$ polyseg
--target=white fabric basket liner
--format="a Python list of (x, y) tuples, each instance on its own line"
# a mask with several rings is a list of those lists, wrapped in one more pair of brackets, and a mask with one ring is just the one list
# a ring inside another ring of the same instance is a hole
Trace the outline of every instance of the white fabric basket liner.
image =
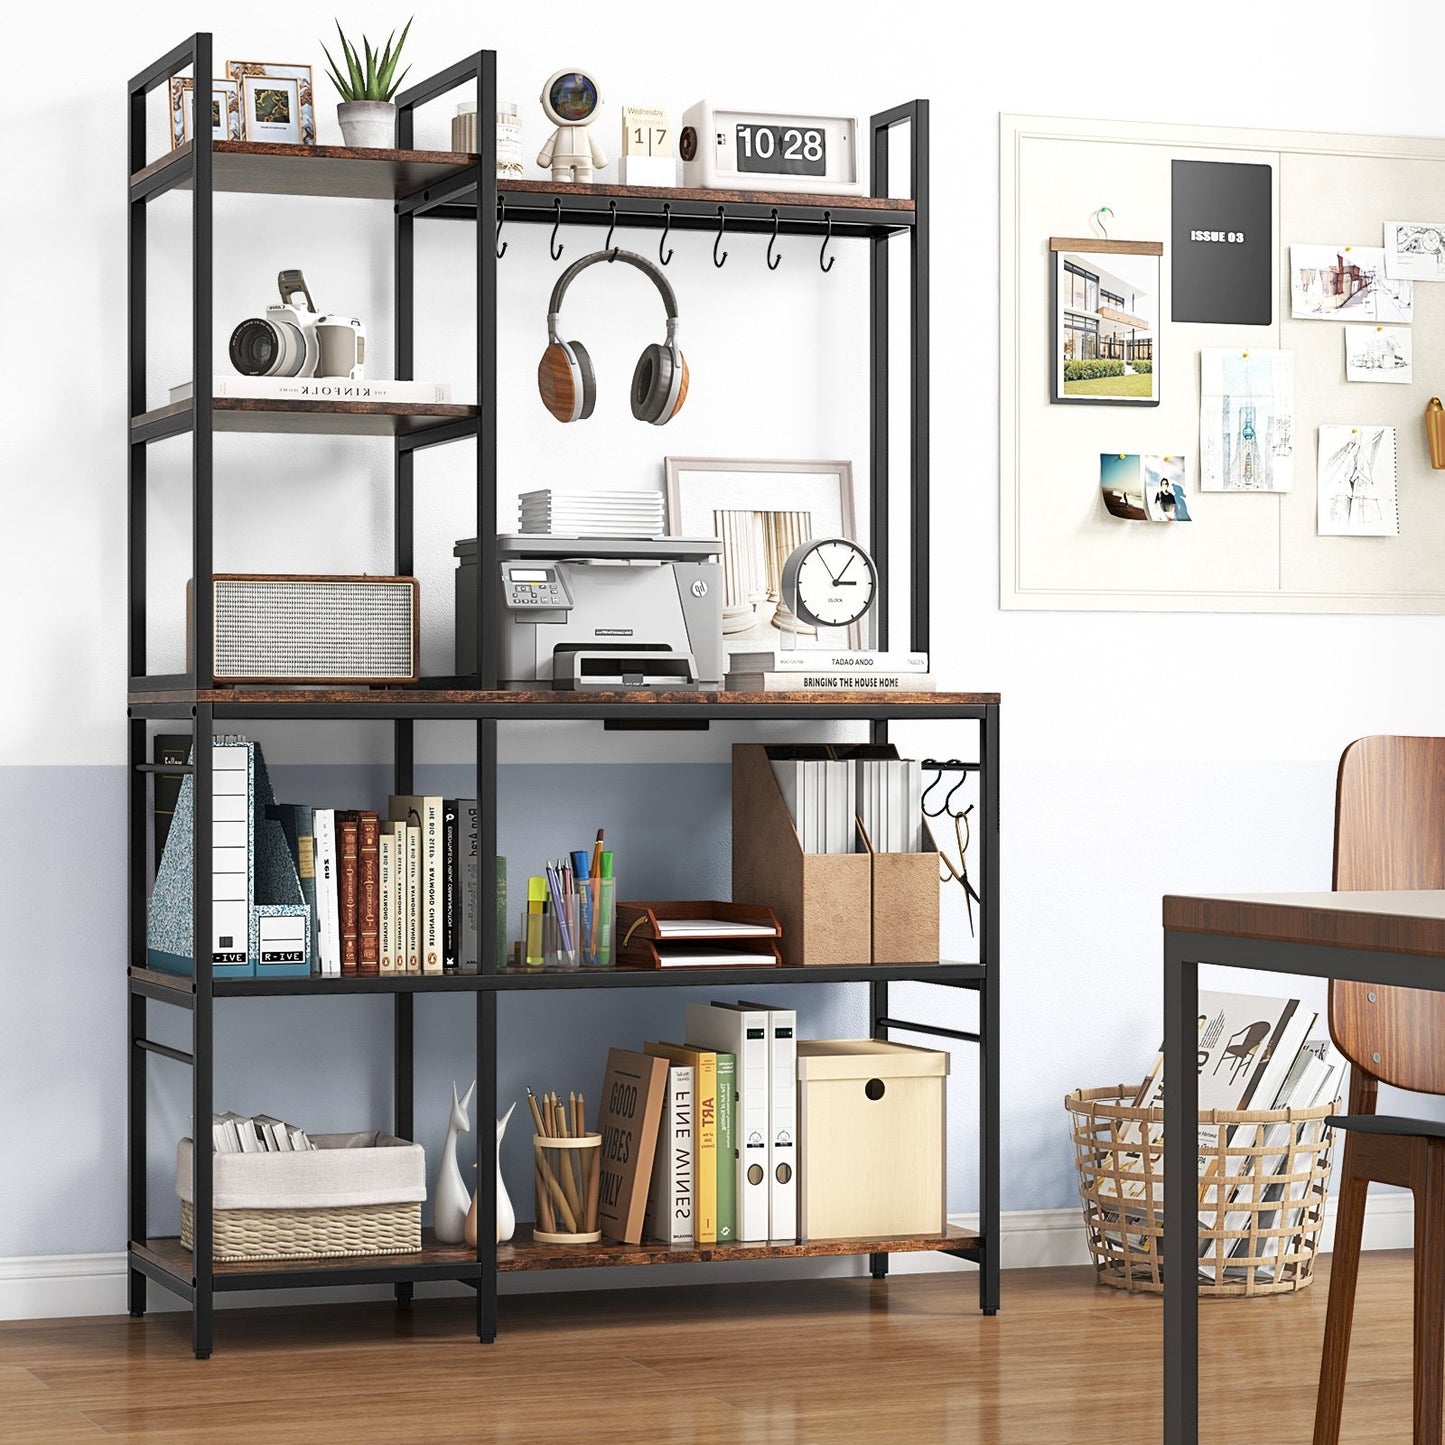
[[(213, 1154), (213, 1207), (217, 1209), (305, 1209), (425, 1201), (425, 1154), (422, 1146), (375, 1130), (350, 1133), (310, 1135), (316, 1150), (296, 1153)], [(192, 1140), (184, 1137), (178, 1143), (176, 1194), (183, 1200), (194, 1204)]]

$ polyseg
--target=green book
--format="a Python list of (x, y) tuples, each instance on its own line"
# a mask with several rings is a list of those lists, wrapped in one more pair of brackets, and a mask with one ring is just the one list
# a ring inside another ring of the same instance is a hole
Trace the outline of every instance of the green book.
[(733, 1243), (737, 1237), (737, 1152), (735, 1131), (737, 1114), (736, 1061), (734, 1054), (717, 1052), (717, 1178), (716, 1182), (717, 1222), (716, 1238), (719, 1243)]

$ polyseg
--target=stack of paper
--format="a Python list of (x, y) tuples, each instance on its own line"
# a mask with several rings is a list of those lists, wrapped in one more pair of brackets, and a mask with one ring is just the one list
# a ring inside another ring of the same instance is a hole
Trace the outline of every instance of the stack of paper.
[(523, 493), (519, 500), (519, 523), (521, 533), (581, 537), (659, 537), (665, 534), (664, 497), (659, 491), (562, 491), (548, 488)]
[(863, 758), (846, 765), (857, 769), (856, 790), (859, 816), (875, 852), (916, 852), (922, 849), (921, 764), (913, 760)]

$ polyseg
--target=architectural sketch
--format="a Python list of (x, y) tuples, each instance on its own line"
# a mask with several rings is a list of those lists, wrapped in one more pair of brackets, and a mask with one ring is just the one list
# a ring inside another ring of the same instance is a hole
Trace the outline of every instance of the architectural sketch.
[(1318, 474), (1318, 534), (1322, 536), (1396, 536), (1399, 532), (1395, 429), (1390, 427), (1334, 425), (1325, 424), (1319, 428)]
[(1412, 350), (1412, 332), (1408, 327), (1344, 327), (1347, 380), (1353, 382), (1409, 383), (1413, 381)]
[(1411, 222), (1386, 222), (1385, 227), (1385, 272), (1388, 277), (1408, 280), (1445, 281), (1445, 223)]
[(1293, 354), (1287, 351), (1261, 350), (1205, 349), (1201, 353), (1200, 452), (1200, 491), (1282, 492), (1290, 490), (1293, 482)]
[(1410, 324), (1413, 310), (1413, 282), (1387, 275), (1384, 248), (1319, 245), (1293, 245), (1290, 249), (1292, 316), (1297, 319), (1312, 319)]

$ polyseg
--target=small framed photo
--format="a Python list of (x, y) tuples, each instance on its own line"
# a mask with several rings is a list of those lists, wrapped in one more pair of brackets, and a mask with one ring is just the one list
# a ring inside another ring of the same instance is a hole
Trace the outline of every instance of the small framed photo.
[(250, 141), (261, 141), (282, 144), (301, 144), (299, 83), (295, 78), (246, 76), (241, 80), (245, 138)]
[[(214, 79), (212, 84), (211, 121), (213, 141), (235, 141), (242, 139), (242, 130), (239, 85), (228, 79)], [(170, 81), (171, 149), (175, 149), (192, 139), (194, 132), (194, 81), (189, 77), (172, 77)]]
[(1159, 406), (1159, 320), (1162, 243), (1052, 237), (1049, 242), (1052, 266), (1052, 314), (1051, 399), (1054, 403)]
[[(312, 68), (309, 64), (303, 64), (228, 60), (225, 69), (228, 79), (240, 85), (249, 77), (295, 81), (297, 88), (296, 109), (299, 115), (299, 144), (316, 145)], [(252, 135), (248, 133), (247, 139), (259, 140), (263, 139), (281, 141), (283, 137), (270, 135)]]

